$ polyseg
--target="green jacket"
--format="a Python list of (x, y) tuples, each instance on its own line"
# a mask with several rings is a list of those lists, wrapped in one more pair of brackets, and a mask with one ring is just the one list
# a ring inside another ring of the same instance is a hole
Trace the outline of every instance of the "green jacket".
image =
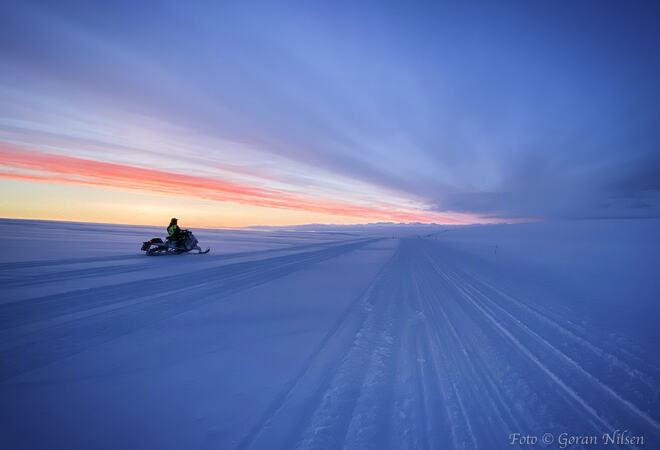
[(174, 237), (174, 236), (179, 234), (180, 232), (180, 230), (177, 224), (172, 224), (167, 227), (168, 234), (169, 236)]

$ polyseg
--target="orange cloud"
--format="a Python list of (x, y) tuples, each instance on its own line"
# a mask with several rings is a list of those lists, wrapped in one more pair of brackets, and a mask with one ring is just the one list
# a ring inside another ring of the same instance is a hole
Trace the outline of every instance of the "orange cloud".
[[(157, 170), (46, 153), (13, 145), (0, 143), (0, 164), (6, 168), (0, 170), (0, 177), (32, 181), (87, 185), (108, 188), (140, 191), (225, 202), (232, 202), (264, 207), (289, 209), (344, 216), (364, 218), (370, 220), (388, 220), (400, 222), (425, 222), (456, 223), (475, 222), (474, 218), (467, 216), (456, 219), (432, 213), (421, 213), (383, 207), (368, 207), (306, 198), (300, 195), (244, 185), (210, 178), (192, 176)], [(16, 169), (29, 172), (16, 172)]]

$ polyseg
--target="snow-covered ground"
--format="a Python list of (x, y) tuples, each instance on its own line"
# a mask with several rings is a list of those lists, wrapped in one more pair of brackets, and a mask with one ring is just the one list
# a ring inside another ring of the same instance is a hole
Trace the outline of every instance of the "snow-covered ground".
[[(585, 221), (464, 227), (397, 226), (195, 231), (203, 247), (211, 247), (211, 254), (147, 257), (138, 250), (142, 241), (164, 234), (161, 228), (4, 220), (0, 224), (4, 250), (0, 255), (0, 449), (184, 449), (269, 448), (296, 449), (511, 448), (512, 433), (539, 437), (538, 447), (559, 448), (562, 436), (596, 436), (603, 447), (603, 434), (628, 429), (626, 436), (644, 438), (644, 448), (660, 448), (660, 275), (660, 220)], [(554, 442), (546, 447), (540, 441), (549, 432)]]

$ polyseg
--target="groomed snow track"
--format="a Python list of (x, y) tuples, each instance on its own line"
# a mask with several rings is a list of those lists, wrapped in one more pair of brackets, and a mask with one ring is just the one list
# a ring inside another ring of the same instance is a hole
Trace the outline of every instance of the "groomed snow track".
[[(248, 260), (234, 261), (227, 255), (186, 274), (180, 285), (169, 276), (77, 289), (74, 280), (122, 273), (134, 267), (119, 257), (93, 269), (60, 267), (72, 286), (68, 292), (0, 304), (0, 397), (0, 445), (4, 448), (87, 448), (128, 448), (437, 449), (510, 448), (510, 433), (558, 436), (562, 433), (600, 436), (618, 429), (644, 436), (646, 449), (660, 445), (659, 395), (660, 370), (642, 349), (616, 340), (585, 318), (566, 315), (571, 306), (559, 303), (557, 309), (520, 294), (513, 283), (476, 272), (469, 259), (433, 240), (415, 237), (399, 239), (364, 239), (315, 245), (284, 255), (257, 252)], [(6, 267), (6, 281), (20, 284), (20, 267)], [(49, 283), (49, 274), (31, 281)], [(59, 407), (68, 411), (53, 418)], [(93, 436), (105, 433), (102, 442)]]

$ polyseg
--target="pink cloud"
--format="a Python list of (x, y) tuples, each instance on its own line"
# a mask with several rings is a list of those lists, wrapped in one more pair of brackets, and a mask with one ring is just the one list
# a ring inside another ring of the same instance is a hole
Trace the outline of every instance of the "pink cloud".
[[(464, 223), (476, 218), (465, 217), (455, 218), (431, 213), (393, 209), (385, 207), (369, 207), (309, 198), (299, 195), (209, 178), (181, 174), (137, 167), (52, 154), (8, 144), (0, 144), (0, 164), (14, 171), (0, 170), (0, 177), (32, 181), (86, 185), (108, 188), (130, 190), (204, 199), (222, 202), (232, 202), (263, 207), (288, 209), (377, 220), (388, 220), (400, 222), (419, 222)], [(15, 173), (16, 169), (33, 173)]]

